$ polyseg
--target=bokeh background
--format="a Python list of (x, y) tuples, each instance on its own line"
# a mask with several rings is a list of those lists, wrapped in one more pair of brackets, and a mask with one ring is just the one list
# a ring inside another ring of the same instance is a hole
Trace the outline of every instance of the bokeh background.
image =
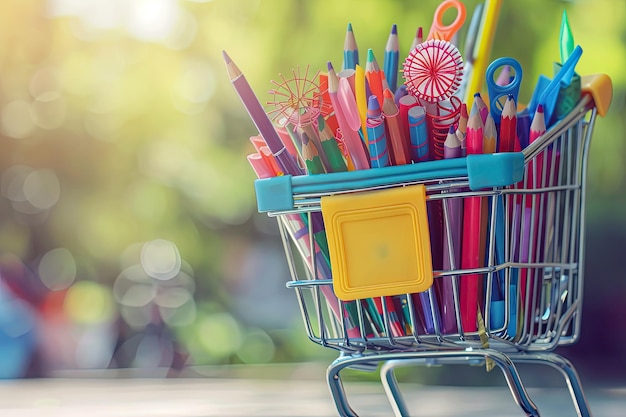
[[(175, 375), (189, 367), (317, 361), (330, 361), (335, 355), (307, 341), (294, 295), (283, 286), (289, 278), (275, 221), (255, 212), (254, 175), (246, 160), (256, 131), (229, 82), (221, 55), (226, 49), (264, 103), (273, 80), (299, 66), (322, 70), (328, 60), (340, 66), (346, 25), (351, 22), (361, 51), (371, 48), (381, 58), (391, 24), (398, 24), (401, 52), (405, 56), (418, 26), (429, 27), (438, 1), (392, 0), (26, 0), (4, 0), (0, 5), (0, 378), (45, 377), (64, 371), (132, 368), (162, 376)], [(624, 381), (626, 334), (626, 268), (623, 261), (626, 244), (626, 117), (626, 3), (622, 0), (528, 0), (504, 1), (492, 56), (513, 56), (524, 65), (521, 102), (529, 100), (539, 74), (552, 75), (552, 63), (559, 60), (559, 31), (562, 12), (566, 9), (576, 41), (585, 51), (577, 68), (580, 74), (608, 73), (614, 82), (614, 96), (610, 114), (598, 121), (591, 150), (588, 193), (586, 277), (582, 337), (577, 345), (562, 352), (595, 382)], [(465, 1), (470, 15), (477, 1)]]

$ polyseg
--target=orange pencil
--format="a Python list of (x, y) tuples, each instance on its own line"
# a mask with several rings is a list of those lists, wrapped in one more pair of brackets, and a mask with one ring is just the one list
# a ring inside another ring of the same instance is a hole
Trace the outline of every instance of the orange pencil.
[(320, 72), (318, 79), (319, 79), (319, 86), (320, 92), (322, 96), (323, 104), (322, 108), (331, 109), (330, 113), (324, 116), (325, 121), (331, 130), (334, 136), (335, 135), (339, 127), (334, 110), (332, 110), (332, 106), (328, 89), (328, 73)]
[(376, 96), (379, 102), (380, 107), (382, 108), (384, 99), (383, 94), (385, 86), (384, 77), (384, 73), (385, 72), (381, 71), (373, 52), (372, 49), (368, 49), (367, 59), (366, 64), (365, 70), (365, 74), (371, 93)]
[(390, 89), (385, 89), (383, 94), (384, 98), (382, 109), (383, 114), (388, 133), (387, 135), (388, 141), (391, 145), (393, 153), (394, 161), (395, 165), (402, 165), (411, 163), (411, 159), (409, 151), (408, 140), (404, 135), (404, 131), (400, 118), (399, 110), (394, 100), (394, 96)]

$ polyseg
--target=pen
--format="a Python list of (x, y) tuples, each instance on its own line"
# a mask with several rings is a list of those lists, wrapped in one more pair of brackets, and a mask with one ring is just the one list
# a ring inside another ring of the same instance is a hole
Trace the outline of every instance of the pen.
[[(408, 120), (411, 144), (411, 157), (414, 162), (421, 162), (429, 160), (429, 148), (427, 127), (425, 110), (423, 106), (414, 106), (409, 109), (408, 114)], [(459, 151), (460, 149), (460, 143), (459, 145)]]
[(366, 124), (369, 138), (369, 151), (371, 164), (372, 168), (383, 167), (389, 165), (389, 156), (385, 126), (379, 106), (378, 101), (375, 96), (370, 96), (368, 104), (368, 115)]

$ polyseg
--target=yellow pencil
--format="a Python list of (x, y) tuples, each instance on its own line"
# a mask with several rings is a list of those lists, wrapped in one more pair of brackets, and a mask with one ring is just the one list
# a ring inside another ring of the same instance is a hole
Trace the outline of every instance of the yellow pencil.
[(361, 130), (363, 135), (363, 139), (366, 146), (368, 146), (368, 140), (366, 124), (367, 118), (367, 101), (365, 85), (365, 72), (363, 68), (358, 64), (356, 64), (355, 69), (355, 94), (356, 102), (361, 122)]
[(496, 138), (497, 134), (495, 122), (493, 118), (489, 112), (487, 116), (484, 129), (483, 153), (487, 154), (496, 153)]

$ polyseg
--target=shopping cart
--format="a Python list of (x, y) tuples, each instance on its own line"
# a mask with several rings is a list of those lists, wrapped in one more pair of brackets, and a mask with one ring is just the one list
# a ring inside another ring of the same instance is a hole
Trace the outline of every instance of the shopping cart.
[[(277, 218), (292, 279), (286, 286), (295, 290), (309, 340), (339, 352), (339, 357), (328, 367), (327, 382), (340, 416), (355, 416), (343, 389), (340, 372), (347, 368), (378, 371), (395, 415), (408, 415), (394, 372), (397, 367), (417, 365), (481, 364), (500, 367), (515, 401), (529, 417), (540, 414), (526, 391), (514, 363), (543, 364), (556, 369), (564, 376), (579, 417), (591, 415), (575, 368), (568, 360), (553, 352), (556, 347), (574, 344), (580, 336), (584, 269), (584, 231), (587, 160), (596, 114), (604, 115), (611, 98), (610, 80), (605, 76), (583, 77), (583, 93), (577, 105), (547, 132), (521, 152), (481, 155), (360, 171), (304, 176), (283, 176), (255, 181), (259, 211)], [(484, 226), (484, 267), (460, 269), (455, 241), (457, 207), (472, 198), (482, 201)], [(416, 244), (418, 257), (439, 253), (443, 247), (447, 262), (427, 262), (402, 259), (399, 266), (433, 276), (433, 285), (429, 286), (429, 277), (420, 276), (428, 290), (397, 294), (404, 281), (388, 283), (381, 269), (396, 275), (398, 258), (390, 252)], [(435, 243), (432, 226), (424, 228), (419, 211), (425, 208), (428, 222), (440, 215), (442, 243)], [(478, 286), (480, 296), (468, 308), (464, 285), (470, 282)], [(328, 234), (329, 250), (317, 236), (321, 231)], [(333, 277), (328, 266), (328, 251), (333, 252)], [(468, 312), (477, 324), (472, 328), (464, 320)], [(421, 246), (424, 236), (430, 237), (431, 248)], [(388, 233), (402, 235), (396, 242)], [(326, 229), (316, 228), (323, 219)], [(388, 207), (382, 203), (393, 200)]]

